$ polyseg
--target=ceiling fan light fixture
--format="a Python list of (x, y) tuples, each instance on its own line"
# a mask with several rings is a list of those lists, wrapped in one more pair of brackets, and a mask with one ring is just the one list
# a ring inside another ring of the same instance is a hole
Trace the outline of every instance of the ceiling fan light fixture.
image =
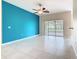
[(49, 11), (44, 7), (43, 6), (41, 3), (38, 3), (38, 8), (36, 9), (32, 9), (37, 12), (34, 12), (40, 14), (49, 13)]
[(43, 14), (43, 11), (38, 11), (38, 14)]

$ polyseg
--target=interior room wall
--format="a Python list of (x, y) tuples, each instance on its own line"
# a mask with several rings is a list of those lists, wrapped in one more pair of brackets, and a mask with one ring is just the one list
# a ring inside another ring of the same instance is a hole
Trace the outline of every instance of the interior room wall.
[(72, 30), (68, 28), (73, 27), (72, 22), (72, 17), (70, 16), (72, 16), (70, 11), (64, 11), (66, 12), (61, 12), (52, 14), (42, 15), (40, 17), (40, 24), (41, 22), (40, 27), (40, 33), (41, 35), (45, 35), (45, 27), (44, 29), (45, 25), (45, 23), (44, 25), (45, 21), (58, 20), (64, 20), (64, 35), (66, 39), (67, 37), (67, 39), (71, 37)]
[(34, 35), (38, 35), (39, 33), (39, 16), (24, 10), (13, 5), (6, 2), (2, 1), (2, 43), (6, 43), (12, 41), (24, 38), (26, 37), (26, 38)]
[(72, 38), (71, 36), (72, 39), (70, 41), (74, 49), (76, 56), (77, 54), (77, 0), (73, 0), (73, 24), (74, 28)]
[(77, 18), (73, 18), (73, 24), (74, 28), (72, 34), (70, 42), (74, 50), (76, 55), (77, 55)]

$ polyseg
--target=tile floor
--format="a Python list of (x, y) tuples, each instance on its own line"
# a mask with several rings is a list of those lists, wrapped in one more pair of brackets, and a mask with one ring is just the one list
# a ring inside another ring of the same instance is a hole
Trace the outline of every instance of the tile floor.
[(32, 39), (29, 39), (21, 41), (11, 44), (9, 44), (2, 46), (2, 59), (76, 59), (76, 57), (73, 50), (71, 46), (67, 44), (67, 40), (66, 42), (63, 37), (48, 36), (39, 36)]

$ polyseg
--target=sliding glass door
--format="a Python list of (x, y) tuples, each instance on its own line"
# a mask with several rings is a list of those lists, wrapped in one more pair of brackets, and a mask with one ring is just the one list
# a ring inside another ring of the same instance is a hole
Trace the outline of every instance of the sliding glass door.
[(63, 36), (63, 20), (54, 20), (52, 21), (46, 21), (45, 24), (45, 35), (48, 36)]

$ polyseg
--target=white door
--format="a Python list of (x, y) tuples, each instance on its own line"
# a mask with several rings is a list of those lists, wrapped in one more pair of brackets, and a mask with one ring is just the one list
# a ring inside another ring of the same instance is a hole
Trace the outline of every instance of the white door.
[(48, 36), (63, 36), (63, 20), (54, 20), (52, 21), (46, 21), (45, 24), (45, 35)]
[(54, 37), (55, 33), (55, 22), (53, 21), (46, 21), (45, 24), (45, 35), (48, 36), (52, 36), (53, 35)]

